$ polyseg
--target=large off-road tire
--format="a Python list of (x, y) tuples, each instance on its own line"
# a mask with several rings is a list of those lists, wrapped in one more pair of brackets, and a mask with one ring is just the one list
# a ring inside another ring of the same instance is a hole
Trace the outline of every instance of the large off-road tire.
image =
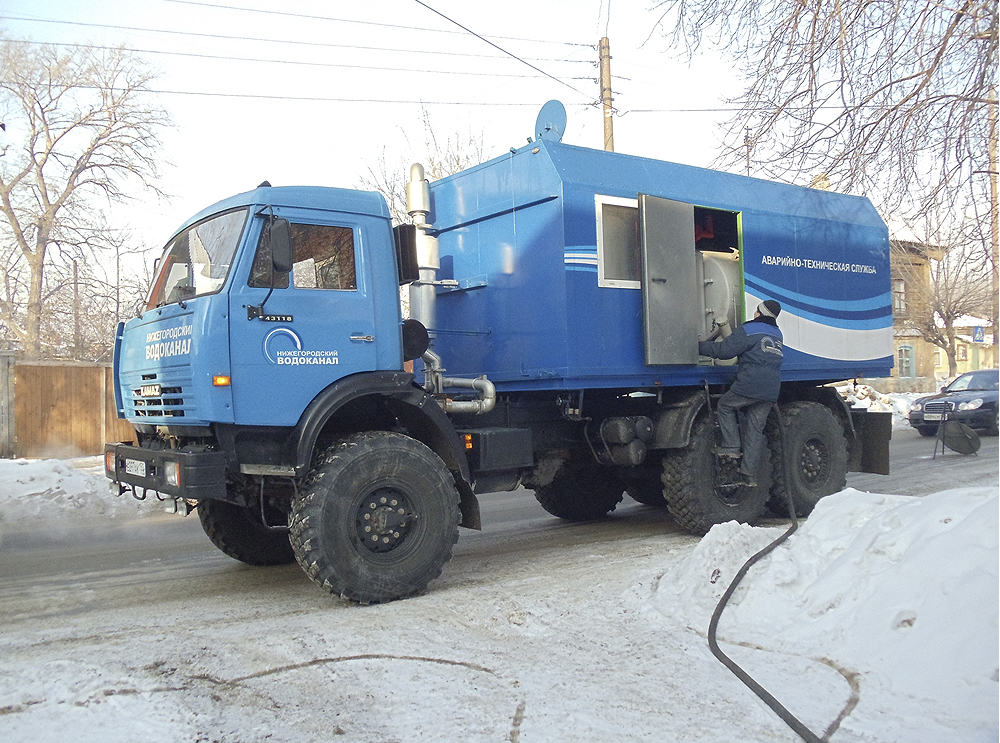
[[(202, 527), (213, 544), (226, 555), (250, 565), (261, 566), (289, 564), (295, 560), (286, 529), (269, 529), (263, 523), (259, 508), (241, 506), (219, 500), (204, 500), (199, 502), (197, 510)], [(286, 526), (288, 515), (267, 505), (265, 512), (269, 526)]]
[(549, 484), (535, 488), (535, 497), (543, 508), (550, 514), (569, 521), (586, 521), (600, 518), (613, 511), (623, 499), (624, 488), (614, 469), (589, 461), (572, 460), (564, 462)]
[(440, 458), (423, 443), (399, 433), (376, 431), (352, 435), (338, 442), (322, 454), (292, 504), (290, 540), (297, 560), (312, 581), (333, 594), (362, 603), (381, 603), (423, 592), (430, 581), (439, 576), (458, 537), (459, 497), (453, 477)]
[(629, 496), (638, 502), (648, 506), (665, 509), (667, 506), (662, 479), (662, 463), (660, 457), (651, 455), (649, 460), (641, 466), (626, 480), (625, 491)]
[(797, 517), (809, 516), (820, 498), (840, 491), (845, 487), (848, 463), (848, 449), (843, 427), (831, 410), (819, 403), (799, 401), (786, 404), (780, 407), (784, 428), (780, 436), (776, 418), (772, 415), (769, 419), (767, 430), (773, 473), (770, 507), (776, 514), (788, 515), (787, 496), (790, 491)]
[(670, 450), (664, 458), (662, 479), (669, 512), (675, 521), (686, 530), (699, 535), (707, 533), (712, 526), (734, 520), (742, 523), (755, 524), (763, 512), (767, 501), (770, 482), (770, 463), (764, 455), (756, 477), (757, 487), (738, 486), (733, 488), (729, 485), (738, 480), (738, 466), (733, 463), (725, 463), (717, 458), (714, 451), (717, 445), (716, 429), (711, 417), (703, 416), (693, 424), (689, 445), (682, 449)]

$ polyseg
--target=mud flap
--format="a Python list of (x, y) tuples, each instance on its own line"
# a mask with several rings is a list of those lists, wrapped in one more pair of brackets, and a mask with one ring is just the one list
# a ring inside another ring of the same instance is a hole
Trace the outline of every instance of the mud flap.
[(849, 471), (888, 475), (890, 471), (889, 452), (889, 444), (892, 434), (892, 414), (888, 412), (872, 412), (862, 409), (851, 409), (850, 412), (855, 434), (854, 441), (850, 444)]

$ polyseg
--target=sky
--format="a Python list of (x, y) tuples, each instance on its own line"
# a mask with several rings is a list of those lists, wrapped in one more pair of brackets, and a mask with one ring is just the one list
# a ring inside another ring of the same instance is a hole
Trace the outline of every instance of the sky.
[(5, 0), (0, 6), (0, 38), (59, 44), (125, 45), (161, 73), (152, 84), (156, 103), (168, 111), (173, 125), (163, 132), (161, 187), (173, 197), (167, 202), (139, 193), (135, 204), (110, 208), (110, 221), (135, 233), (137, 242), (158, 250), (177, 226), (206, 206), (267, 180), (274, 185), (319, 185), (354, 187), (383, 160), (392, 167), (423, 156), (425, 110), (440, 141), (475, 138), (491, 158), (523, 144), (533, 134), (536, 115), (546, 100), (561, 99), (568, 111), (565, 142), (595, 148), (603, 147), (603, 116), (594, 103), (599, 97), (597, 44), (602, 35), (610, 38), (612, 85), (615, 97), (614, 138), (616, 151), (708, 167), (717, 153), (726, 99), (739, 94), (740, 83), (731, 60), (709, 49), (689, 63), (673, 51), (655, 25), (661, 13), (650, 9), (651, 0), (627, 3), (616, 0), (471, 2), (455, 0), (379, 0), (361, 3), (291, 0), (278, 4), (263, 1), (114, 0), (86, 4), (64, 0)]

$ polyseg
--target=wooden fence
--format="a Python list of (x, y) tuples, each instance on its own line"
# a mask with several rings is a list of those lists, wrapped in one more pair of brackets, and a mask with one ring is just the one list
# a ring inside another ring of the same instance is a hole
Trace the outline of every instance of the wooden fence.
[(102, 453), (105, 442), (136, 439), (131, 424), (117, 418), (114, 399), (113, 374), (110, 366), (77, 364), (66, 362), (47, 362), (15, 363), (10, 356), (0, 356), (0, 457), (63, 457), (96, 455)]

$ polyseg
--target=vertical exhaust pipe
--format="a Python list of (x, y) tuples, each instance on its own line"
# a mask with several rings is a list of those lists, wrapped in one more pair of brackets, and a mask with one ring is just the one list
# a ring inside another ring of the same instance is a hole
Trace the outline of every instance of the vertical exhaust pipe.
[(429, 184), (425, 177), (423, 166), (416, 162), (410, 168), (410, 179), (406, 187), (406, 209), (416, 228), (416, 255), (418, 266), (418, 280), (410, 285), (410, 316), (419, 321), (430, 331), (436, 330), (436, 284), (440, 261), (437, 239), (429, 234), (432, 225), (427, 220), (430, 210), (430, 199)]

